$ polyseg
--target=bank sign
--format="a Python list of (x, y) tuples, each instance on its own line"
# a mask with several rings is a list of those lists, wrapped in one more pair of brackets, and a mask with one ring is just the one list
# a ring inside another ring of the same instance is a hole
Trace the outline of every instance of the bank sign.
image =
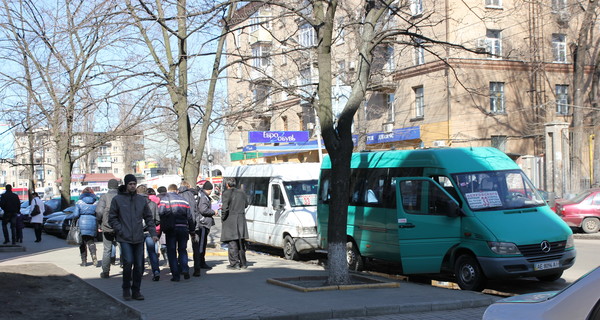
[(305, 142), (309, 140), (309, 131), (249, 131), (249, 143), (284, 143)]

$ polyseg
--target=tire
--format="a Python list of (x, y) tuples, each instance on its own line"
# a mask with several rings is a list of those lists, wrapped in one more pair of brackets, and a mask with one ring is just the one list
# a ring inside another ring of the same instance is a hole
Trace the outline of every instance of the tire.
[(473, 255), (463, 254), (456, 260), (454, 270), (457, 283), (462, 290), (477, 291), (482, 291), (485, 287), (486, 282), (486, 278), (479, 264)]
[(586, 233), (595, 233), (599, 231), (600, 229), (600, 220), (597, 218), (585, 218), (582, 222), (581, 226), (582, 230)]
[(296, 249), (295, 246), (293, 239), (290, 235), (286, 235), (284, 239), (284, 241), (283, 250), (285, 259), (290, 260), (298, 260), (299, 258), (299, 254)]
[(536, 277), (539, 281), (550, 282), (555, 281), (561, 278), (563, 274), (563, 272), (562, 270), (558, 272), (550, 275)]
[(358, 271), (362, 271), (364, 268), (364, 260), (355, 244), (352, 241), (348, 241), (346, 245), (346, 253), (348, 266), (349, 270)]

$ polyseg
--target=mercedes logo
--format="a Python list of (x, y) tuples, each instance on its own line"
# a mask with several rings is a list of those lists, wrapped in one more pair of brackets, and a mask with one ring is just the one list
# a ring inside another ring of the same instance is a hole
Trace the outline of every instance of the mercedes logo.
[(550, 252), (551, 248), (551, 246), (549, 242), (545, 240), (541, 242), (540, 247), (542, 252), (546, 253)]

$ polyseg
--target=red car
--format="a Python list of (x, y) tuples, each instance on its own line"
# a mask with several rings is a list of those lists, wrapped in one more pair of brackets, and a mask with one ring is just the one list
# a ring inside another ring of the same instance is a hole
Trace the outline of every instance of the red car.
[(575, 198), (568, 200), (558, 200), (554, 209), (558, 215), (571, 227), (580, 228), (586, 233), (595, 233), (599, 231), (600, 227), (600, 189), (591, 189), (578, 194)]

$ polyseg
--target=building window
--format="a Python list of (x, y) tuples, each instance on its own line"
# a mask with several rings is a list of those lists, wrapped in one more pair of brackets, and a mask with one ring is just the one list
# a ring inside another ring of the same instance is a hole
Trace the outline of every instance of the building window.
[(315, 46), (316, 42), (316, 34), (315, 30), (310, 24), (306, 23), (301, 26), (299, 32), (299, 44), (305, 47), (310, 47)]
[(252, 47), (252, 54), (253, 58), (252, 63), (253, 67), (258, 68), (264, 68), (269, 66), (270, 64), (270, 47), (265, 45), (257, 45)]
[(501, 8), (502, 6), (502, 1), (500, 0), (485, 0), (485, 3), (486, 7)]
[(506, 113), (505, 107), (504, 94), (504, 82), (490, 82), (490, 109), (491, 113)]
[(423, 12), (423, 1), (421, 0), (410, 0), (410, 7), (412, 15), (415, 16), (421, 15)]
[(118, 168), (114, 168), (113, 171), (114, 174), (118, 174), (119, 172)]
[(395, 69), (394, 52), (394, 48), (392, 45), (388, 45), (385, 49), (385, 58), (386, 64), (385, 62), (384, 70), (387, 72), (393, 72)]
[(413, 88), (415, 97), (415, 117), (418, 118), (424, 118), (424, 90), (423, 86), (421, 86)]
[(425, 63), (424, 47), (423, 47), (422, 43), (424, 42), (422, 39), (418, 38), (416, 40), (415, 38), (414, 55), (414, 65), (421, 65)]
[(312, 80), (311, 73), (311, 68), (309, 67), (307, 67), (300, 70), (300, 84), (304, 86), (311, 84), (311, 78)]
[(491, 136), (491, 146), (498, 149), (503, 152), (506, 152), (506, 150), (507, 136)]
[(567, 0), (552, 0), (552, 11), (556, 12), (565, 11), (567, 8)]
[(552, 34), (552, 41), (553, 57), (553, 61), (555, 62), (559, 62), (563, 63), (567, 62), (566, 37), (564, 34)]
[(256, 103), (260, 103), (266, 100), (269, 93), (269, 87), (268, 87), (264, 85), (255, 85), (253, 91), (253, 101)]
[(486, 51), (490, 54), (490, 58), (497, 59), (501, 59), (502, 53), (501, 30), (496, 30), (488, 29), (486, 32)]
[(569, 103), (568, 89), (568, 85), (556, 85), (555, 87), (556, 105), (556, 110), (557, 114), (562, 115), (568, 115), (569, 111), (568, 105)]
[(392, 124), (395, 120), (395, 112), (394, 103), (395, 97), (394, 99), (394, 94), (387, 94), (387, 122), (392, 122)]

